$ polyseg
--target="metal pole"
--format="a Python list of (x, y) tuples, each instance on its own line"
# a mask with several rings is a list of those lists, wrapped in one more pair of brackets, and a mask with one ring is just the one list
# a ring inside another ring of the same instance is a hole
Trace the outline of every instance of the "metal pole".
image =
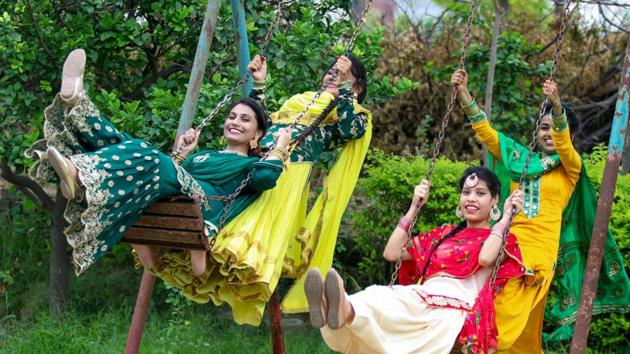
[(283, 334), (282, 325), (282, 315), (280, 303), (280, 297), (277, 288), (276, 288), (273, 293), (268, 304), (268, 309), (269, 313), (271, 334), (272, 340), (273, 354), (285, 354), (284, 338)]
[(628, 123), (629, 98), (630, 90), (630, 36), (629, 38), (625, 55), (624, 66), (618, 92), (617, 103), (610, 136), (607, 159), (601, 184), (596, 217), (587, 261), (586, 270), (574, 332), (572, 340), (570, 354), (577, 354), (585, 353), (594, 300), (596, 293), (604, 248), (616, 184)]
[(209, 0), (205, 11), (203, 24), (198, 43), (189, 81), (185, 98), (182, 108), (179, 124), (177, 136), (181, 134), (192, 127), (193, 120), (197, 112), (199, 95), (204, 76), (209, 54), (217, 19), (221, 4), (221, 0)]
[(128, 335), (128, 338), (125, 349), (125, 354), (137, 354), (139, 349), (145, 322), (151, 297), (155, 282), (155, 276), (144, 269), (138, 293), (136, 302)]
[[(247, 32), (246, 19), (243, 4), (240, 0), (230, 0), (232, 12), (233, 23), (238, 49), (238, 62), (240, 77), (243, 78), (247, 72), (247, 66), (251, 60), (250, 56)], [(244, 96), (248, 95), (253, 85), (251, 77), (241, 89)]]

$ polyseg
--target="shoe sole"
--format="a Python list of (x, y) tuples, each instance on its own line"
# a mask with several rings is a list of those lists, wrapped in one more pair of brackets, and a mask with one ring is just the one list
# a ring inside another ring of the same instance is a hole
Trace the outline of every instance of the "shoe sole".
[(343, 291), (343, 284), (341, 279), (337, 272), (333, 269), (330, 269), (327, 274), (325, 282), (325, 289), (328, 301), (327, 325), (332, 329), (337, 329), (341, 327), (339, 316), (341, 312), (341, 291)]
[(63, 67), (62, 80), (60, 94), (62, 99), (66, 100), (70, 100), (78, 96), (80, 89), (77, 87), (79, 86), (78, 81), (81, 80), (85, 69), (86, 59), (86, 55), (84, 49), (75, 49), (69, 54), (64, 63)]
[(325, 324), (324, 317), (321, 310), (324, 285), (321, 275), (317, 269), (309, 270), (305, 279), (304, 287), (307, 300), (309, 306), (309, 310), (311, 325), (315, 328), (322, 328)]
[(59, 177), (61, 182), (60, 185), (62, 195), (68, 200), (74, 199), (75, 195), (74, 185), (71, 184), (71, 177), (68, 172), (68, 167), (64, 157), (54, 148), (49, 148), (47, 153), (47, 157), (51, 165)]

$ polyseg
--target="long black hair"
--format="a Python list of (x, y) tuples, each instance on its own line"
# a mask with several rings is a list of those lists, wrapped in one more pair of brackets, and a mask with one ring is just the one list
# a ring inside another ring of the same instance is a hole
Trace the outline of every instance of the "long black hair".
[[(459, 190), (462, 191), (464, 183), (469, 176), (474, 173), (478, 178), (481, 181), (485, 182), (493, 198), (499, 196), (501, 188), (500, 182), (496, 174), (488, 168), (480, 166), (473, 166), (466, 169), (459, 181)], [(467, 226), (466, 220), (463, 220), (452, 230), (448, 234), (441, 238), (431, 250), (428, 255), (427, 260), (420, 274), (420, 280), (423, 277), (430, 263), (432, 255), (439, 246), (446, 240), (453, 237)]]
[[(368, 87), (367, 74), (367, 70), (364, 64), (357, 57), (352, 54), (344, 54), (351, 62), (351, 69), (352, 74), (355, 78), (354, 86), (359, 87), (360, 91), (357, 95), (357, 102), (362, 103), (367, 95)], [(336, 63), (336, 59), (328, 68), (326, 74)]]

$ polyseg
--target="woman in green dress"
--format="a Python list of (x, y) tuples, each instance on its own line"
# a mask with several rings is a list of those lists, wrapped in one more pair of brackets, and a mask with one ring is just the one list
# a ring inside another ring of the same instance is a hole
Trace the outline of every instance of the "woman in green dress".
[[(203, 197), (229, 196), (249, 177), (246, 185), (227, 212), (226, 221), (231, 220), (253, 202), (262, 191), (273, 188), (283, 169), (284, 160), (289, 156), (286, 147), (290, 139), (289, 130), (279, 132), (276, 148), (263, 159), (256, 152), (258, 141), (265, 133), (265, 110), (253, 99), (243, 98), (232, 106), (224, 125), (224, 136), (228, 146), (222, 151), (206, 150), (190, 155), (197, 145), (199, 134), (192, 129), (179, 137), (177, 146), (184, 145), (180, 152), (171, 158), (145, 142), (121, 132), (101, 113), (84, 93), (82, 79), (85, 66), (85, 51), (77, 49), (69, 54), (64, 65), (61, 91), (45, 111), (44, 138), (27, 151), (28, 156), (42, 158), (35, 164), (32, 174), (40, 180), (54, 179), (56, 174), (60, 181), (62, 193), (68, 200), (65, 217), (69, 224), (65, 231), (69, 243), (73, 248), (73, 262), (79, 275), (117, 243), (146, 208), (160, 198), (180, 194), (199, 199), (207, 237), (215, 237), (226, 201), (207, 199)], [(153, 267), (158, 257), (157, 249), (134, 245), (141, 261), (147, 267)], [(197, 251), (191, 258), (194, 273), (202, 273), (206, 269), (206, 251)]]

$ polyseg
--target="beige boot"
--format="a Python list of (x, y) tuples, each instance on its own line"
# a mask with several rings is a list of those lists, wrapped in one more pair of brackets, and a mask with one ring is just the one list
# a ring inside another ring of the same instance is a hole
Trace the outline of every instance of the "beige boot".
[(343, 280), (335, 270), (331, 268), (327, 274), (325, 282), (325, 291), (328, 302), (327, 325), (332, 329), (338, 329), (344, 326), (349, 321), (352, 316), (352, 307), (348, 300), (344, 289)]
[(86, 56), (84, 49), (74, 49), (67, 57), (64, 63), (62, 76), (62, 80), (60, 92), (60, 98), (69, 104), (73, 104), (77, 102), (80, 96), (83, 92), (83, 74), (85, 70)]
[(71, 171), (67, 159), (54, 147), (50, 146), (47, 150), (46, 155), (49, 162), (59, 177), (61, 190), (62, 194), (66, 199), (71, 200), (76, 197), (76, 192), (80, 187), (76, 181), (75, 177)]
[(326, 324), (327, 320), (326, 318), (328, 309), (326, 297), (324, 291), (324, 283), (318, 268), (313, 268), (308, 271), (305, 279), (304, 288), (308, 302), (311, 325), (315, 328), (321, 328)]

